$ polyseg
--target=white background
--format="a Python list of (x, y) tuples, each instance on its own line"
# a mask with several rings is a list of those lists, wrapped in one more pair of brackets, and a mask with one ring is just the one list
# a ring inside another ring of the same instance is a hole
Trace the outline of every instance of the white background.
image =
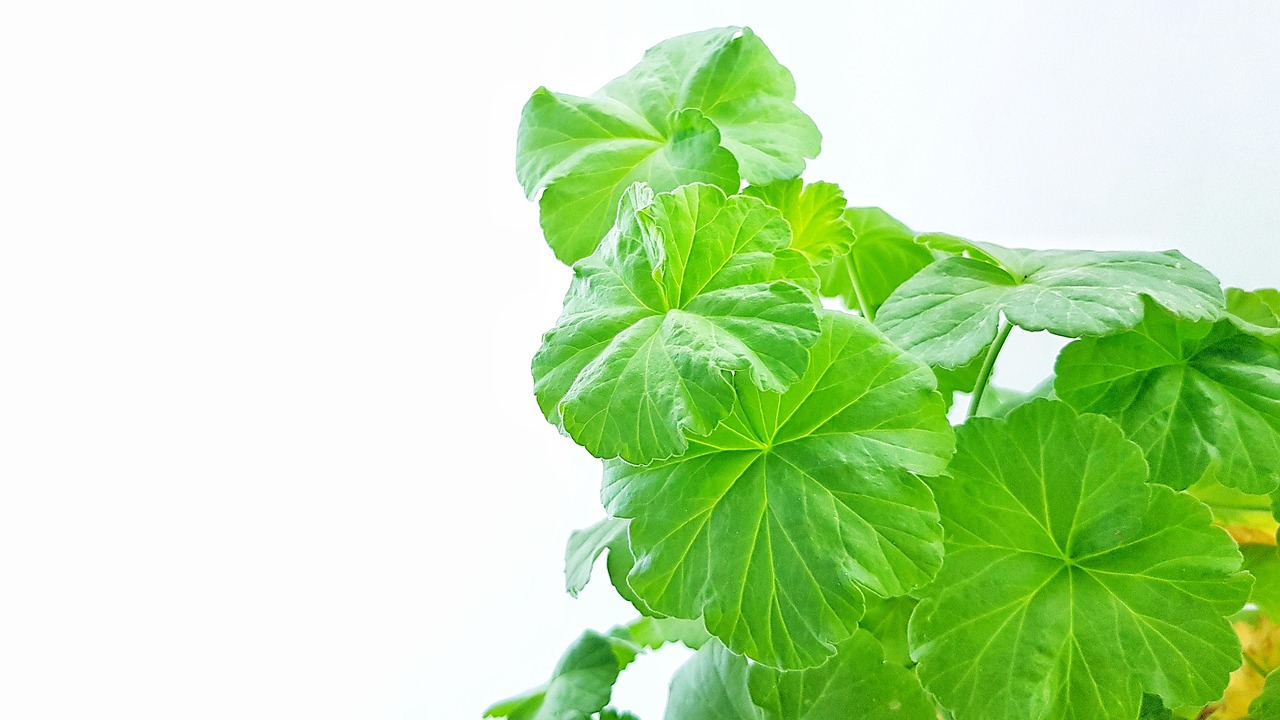
[[(11, 1), (0, 10), (0, 718), (475, 718), (486, 703), (543, 681), (563, 648), (583, 627), (605, 628), (631, 615), (599, 578), (577, 602), (563, 594), (560, 570), (564, 536), (598, 517), (598, 465), (541, 419), (532, 398), (527, 361), (556, 316), (569, 273), (552, 258), (512, 174), (518, 110), (537, 84), (585, 95), (632, 65), (647, 46), (674, 34), (726, 24), (750, 24), (798, 78), (799, 100), (827, 135), (809, 178), (841, 182), (854, 204), (880, 204), (914, 227), (1033, 247), (1180, 248), (1235, 286), (1280, 283), (1280, 3), (865, 3), (524, 2), (520, 3), (254, 2), (64, 3)], [(642, 660), (618, 687), (617, 703), (660, 719), (666, 676), (682, 657), (673, 651)], [(1029, 387), (1048, 371), (1056, 341), (1022, 337), (1004, 354), (1002, 380)]]

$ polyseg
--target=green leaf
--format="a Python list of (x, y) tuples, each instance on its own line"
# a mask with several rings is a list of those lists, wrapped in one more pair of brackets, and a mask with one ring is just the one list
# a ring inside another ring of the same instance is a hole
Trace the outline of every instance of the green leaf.
[(864, 629), (874, 635), (883, 649), (886, 661), (905, 666), (913, 666), (908, 641), (908, 621), (918, 602), (915, 598), (908, 596), (889, 598), (880, 598), (870, 594), (866, 599), (866, 611), (859, 624)]
[(781, 391), (797, 380), (807, 363), (807, 350), (818, 338), (817, 302), (804, 287), (816, 286), (816, 278), (801, 254), (789, 249), (789, 228), (778, 211), (753, 198), (726, 195), (709, 185), (688, 185), (656, 196), (644, 186), (633, 187), (624, 198), (617, 224), (594, 254), (576, 264), (560, 321), (546, 336), (533, 361), (535, 393), (546, 417), (594, 455), (641, 464), (683, 453), (687, 446), (686, 434), (705, 435), (729, 414), (735, 401), (733, 378), (741, 374), (762, 389)]
[(946, 531), (946, 561), (935, 582), (924, 589), (910, 625), (911, 643), (924, 686), (961, 720), (1132, 719), (1138, 715), (1143, 691), (1160, 695), (1172, 706), (1198, 705), (1218, 699), (1241, 659), (1239, 642), (1225, 616), (1242, 608), (1251, 586), (1235, 544), (1223, 530), (1212, 526), (1209, 511), (1195, 499), (1162, 486), (1145, 484), (1147, 470), (1140, 449), (1111, 421), (1098, 415), (1077, 415), (1063, 403), (1039, 399), (1012, 412), (1006, 419), (973, 418), (958, 430), (958, 447), (947, 477), (931, 481)]
[(484, 712), (485, 718), (507, 718), (511, 720), (586, 720), (604, 708), (608, 703), (620, 670), (625, 665), (615, 653), (615, 644), (607, 637), (589, 630), (570, 646), (557, 665), (548, 683), (526, 693), (494, 704)]
[(1101, 335), (1135, 326), (1143, 316), (1143, 295), (1148, 296), (1177, 315), (1191, 320), (1218, 320), (1225, 302), (1215, 277), (1176, 251), (1160, 252), (1033, 251), (983, 244), (982, 248), (999, 263), (964, 257), (950, 257), (926, 267), (897, 289), (876, 314), (877, 323), (893, 341), (932, 365), (950, 368), (962, 366), (979, 356), (995, 339), (1001, 313), (1013, 324), (1030, 331), (1045, 330), (1067, 338)]
[(1250, 705), (1250, 720), (1280, 720), (1280, 671), (1273, 671), (1268, 675), (1262, 692)]
[(859, 292), (873, 315), (898, 287), (934, 260), (934, 254), (927, 248), (915, 242), (915, 234), (911, 229), (877, 207), (847, 208), (843, 217), (853, 231), (855, 239), (849, 251), (818, 268), (822, 296), (840, 298), (849, 309), (860, 309)]
[(1174, 720), (1173, 712), (1165, 707), (1158, 696), (1149, 694), (1144, 694), (1142, 700), (1138, 720)]
[(885, 663), (880, 643), (868, 631), (860, 630), (839, 645), (835, 656), (821, 667), (798, 671), (779, 671), (757, 664), (750, 668), (748, 680), (753, 701), (762, 709), (765, 720), (920, 720), (937, 720), (935, 707), (925, 694), (914, 673), (900, 665)]
[(1274, 289), (1259, 289), (1252, 292), (1230, 287), (1226, 293), (1228, 318), (1244, 332), (1264, 340), (1275, 347), (1280, 348), (1280, 292)]
[(760, 720), (760, 711), (752, 704), (747, 683), (748, 665), (744, 657), (731, 653), (723, 644), (713, 639), (696, 652), (673, 676), (664, 720)]
[(626, 521), (615, 518), (607, 517), (587, 528), (572, 532), (566, 547), (565, 566), (566, 591), (575, 598), (589, 582), (595, 562), (604, 551), (608, 547), (620, 537), (625, 537)]
[(1253, 576), (1255, 580), (1249, 600), (1256, 605), (1262, 613), (1273, 619), (1280, 619), (1280, 549), (1273, 545), (1263, 545), (1247, 544), (1239, 546), (1243, 557), (1243, 568)]
[(800, 176), (807, 158), (817, 157), (821, 136), (811, 119), (794, 105), (795, 83), (751, 29), (729, 27), (678, 36), (651, 48), (638, 65), (588, 98), (537, 90), (523, 109), (517, 140), (517, 176), (530, 199), (540, 194), (541, 222), (546, 238), (558, 258), (568, 264), (590, 255), (612, 225), (623, 193), (635, 182), (645, 182), (662, 192), (693, 182), (713, 184), (730, 194), (739, 191), (740, 178), (757, 185)]
[(630, 712), (623, 712), (609, 706), (600, 712), (599, 716), (599, 720), (639, 720), (639, 718)]
[(711, 637), (700, 620), (689, 620), (677, 618), (660, 618), (644, 617), (626, 626), (629, 637), (638, 644), (649, 649), (656, 649), (667, 643), (680, 643), (691, 649), (697, 650), (707, 643)]
[(779, 210), (790, 226), (792, 236), (791, 247), (805, 255), (815, 265), (847, 252), (854, 239), (853, 231), (844, 217), (846, 201), (839, 187), (831, 183), (817, 182), (806, 185), (798, 178), (761, 186), (751, 185), (742, 194), (754, 197)]
[(1152, 480), (1179, 489), (1189, 487), (1213, 465), (1216, 481), (1258, 495), (1275, 490), (1280, 476), (1280, 351), (1238, 331), (1230, 322), (1193, 322), (1180, 319), (1149, 303), (1145, 320), (1131, 331), (1102, 338), (1081, 340), (1067, 346), (1057, 360), (1055, 389), (1059, 397), (1081, 411), (1102, 413), (1116, 420), (1147, 455)]
[(930, 580), (942, 561), (934, 503), (926, 486), (913, 473), (941, 473), (953, 449), (953, 436), (928, 368), (890, 343), (865, 320), (840, 312), (823, 311), (823, 336), (814, 347), (806, 375), (785, 394), (762, 392), (748, 382), (737, 381), (738, 402), (730, 416), (707, 438), (692, 438), (687, 454), (641, 468), (619, 462), (606, 463), (603, 500), (613, 516), (632, 518), (628, 535), (636, 561), (627, 583), (653, 611), (679, 617), (704, 617), (707, 629), (735, 651), (777, 668), (802, 668), (821, 664), (854, 629), (863, 611), (863, 588), (882, 596), (901, 595)]

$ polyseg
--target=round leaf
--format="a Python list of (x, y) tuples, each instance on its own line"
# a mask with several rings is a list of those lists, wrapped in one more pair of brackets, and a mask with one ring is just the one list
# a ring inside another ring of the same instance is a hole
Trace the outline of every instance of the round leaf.
[(925, 268), (901, 285), (880, 309), (875, 320), (890, 339), (932, 365), (955, 369), (978, 357), (995, 338), (1001, 313), (1013, 324), (1030, 331), (1045, 330), (1064, 337), (1096, 336), (1132, 327), (1142, 319), (1144, 295), (1181, 317), (1193, 320), (1217, 320), (1222, 314), (1224, 299), (1216, 277), (1177, 252), (1111, 252), (1009, 249), (983, 243), (984, 256), (1000, 262), (964, 257), (947, 258)]
[(853, 231), (844, 217), (846, 203), (843, 193), (837, 185), (821, 182), (805, 185), (799, 178), (760, 186), (749, 186), (742, 194), (754, 197), (779, 210), (790, 226), (792, 234), (791, 247), (804, 254), (815, 264), (830, 260), (847, 252), (854, 239)]
[(714, 184), (730, 194), (738, 191), (741, 177), (757, 185), (799, 176), (807, 158), (817, 157), (821, 136), (813, 122), (794, 105), (794, 80), (750, 29), (729, 27), (678, 36), (651, 48), (637, 66), (588, 98), (550, 92), (544, 88), (535, 92), (523, 110), (517, 141), (517, 175), (529, 198), (540, 195), (541, 222), (547, 241), (560, 259), (569, 264), (590, 254), (611, 227), (623, 192), (634, 182), (646, 182), (661, 192), (694, 182)]
[(957, 430), (957, 451), (946, 477), (931, 481), (946, 531), (946, 561), (935, 582), (924, 589), (910, 624), (911, 647), (923, 685), (961, 720), (1063, 720), (1078, 718), (1127, 720), (1137, 717), (1144, 690), (1162, 696), (1171, 707), (1198, 705), (1217, 699), (1241, 660), (1239, 642), (1224, 616), (1242, 608), (1251, 584), (1233, 540), (1213, 524), (1208, 509), (1190, 496), (1145, 483), (1146, 468), (1140, 449), (1112, 421), (1097, 415), (1078, 416), (1064, 403), (1038, 399), (1015, 410), (1005, 420), (974, 418)]
[(758, 664), (751, 667), (748, 680), (753, 701), (761, 708), (764, 720), (918, 720), (937, 720), (936, 711), (913, 672), (900, 665), (886, 664), (881, 647), (874, 636), (865, 630), (859, 630), (838, 646), (836, 656), (820, 667), (798, 671), (778, 671)]
[(1280, 351), (1238, 331), (1230, 322), (1193, 322), (1182, 320), (1152, 304), (1143, 322), (1133, 330), (1108, 337), (1080, 340), (1065, 347), (1057, 362), (1055, 388), (1059, 397), (1081, 411), (1102, 413), (1116, 420), (1147, 455), (1152, 480), (1179, 489), (1190, 486), (1212, 467), (1214, 480), (1257, 495), (1275, 490), (1280, 476)]
[(824, 312), (822, 339), (814, 346), (806, 375), (784, 394), (763, 392), (748, 383), (737, 381), (738, 401), (732, 414), (707, 438), (691, 438), (689, 450), (681, 457), (643, 467), (607, 462), (603, 498), (612, 515), (630, 518), (629, 539), (636, 560), (627, 584), (654, 611), (678, 617), (704, 617), (707, 629), (735, 651), (777, 668), (800, 668), (820, 665), (855, 628), (863, 610), (863, 588), (882, 596), (901, 595), (930, 580), (941, 562), (940, 532), (930, 491), (913, 473), (932, 474), (942, 471), (953, 448), (953, 437), (929, 368), (894, 346), (864, 320), (843, 313)]
[(693, 185), (657, 195), (640, 185), (628, 192), (615, 227), (593, 255), (577, 263), (562, 316), (532, 361), (536, 395), (545, 416), (597, 457), (642, 463), (683, 453), (687, 434), (707, 434), (730, 412), (735, 400), (733, 377), (738, 372), (760, 387), (781, 392), (805, 371), (808, 347), (818, 338), (817, 304), (807, 289), (817, 281), (802, 255), (789, 249), (789, 228), (776, 210), (751, 197), (727, 197), (715, 186)]

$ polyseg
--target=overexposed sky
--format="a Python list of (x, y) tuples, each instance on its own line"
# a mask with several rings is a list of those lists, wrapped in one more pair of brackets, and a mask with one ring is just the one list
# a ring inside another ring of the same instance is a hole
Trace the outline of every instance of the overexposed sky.
[[(825, 132), (824, 150), (805, 177), (841, 183), (853, 204), (880, 205), (914, 227), (1029, 247), (1179, 248), (1233, 286), (1276, 286), (1280, 269), (1280, 4), (1268, 2), (559, 2), (517, 3), (267, 2), (9, 2), (0, 13), (0, 717), (472, 719), (491, 701), (541, 682), (577, 633), (631, 619), (602, 576), (576, 601), (564, 594), (560, 563), (567, 533), (600, 517), (598, 464), (542, 420), (532, 396), (527, 362), (556, 317), (568, 277), (539, 237), (536, 207), (524, 200), (512, 172), (519, 108), (536, 85), (586, 95), (636, 62), (646, 47), (675, 34), (728, 24), (751, 25), (797, 78), (800, 104)], [(667, 651), (641, 661), (621, 681), (614, 700), (647, 720), (660, 719), (667, 676), (684, 655)], [(1056, 339), (1014, 334), (998, 378), (1028, 388), (1049, 370)]]

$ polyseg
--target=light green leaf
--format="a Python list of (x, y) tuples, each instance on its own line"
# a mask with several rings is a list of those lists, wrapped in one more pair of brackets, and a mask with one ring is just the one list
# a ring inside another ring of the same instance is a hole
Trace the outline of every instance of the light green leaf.
[(1244, 332), (1259, 338), (1280, 349), (1280, 291), (1273, 289), (1259, 289), (1252, 292), (1230, 287), (1226, 293), (1228, 318)]
[(930, 492), (913, 473), (941, 473), (953, 448), (953, 436), (928, 367), (894, 346), (864, 320), (841, 312), (823, 311), (823, 338), (814, 346), (806, 375), (784, 394), (762, 392), (748, 382), (737, 381), (738, 401), (732, 414), (707, 438), (691, 438), (687, 454), (642, 468), (619, 462), (606, 463), (603, 500), (613, 516), (632, 518), (628, 535), (636, 561), (627, 583), (652, 610), (677, 617), (704, 617), (707, 629), (735, 651), (777, 668), (800, 668), (820, 665), (855, 628), (863, 610), (863, 588), (882, 596), (901, 595), (928, 581), (941, 563), (939, 529)]
[(1249, 720), (1280, 720), (1280, 669), (1270, 673), (1267, 677), (1262, 693), (1250, 704)]
[(918, 602), (915, 598), (908, 596), (889, 598), (880, 598), (869, 594), (866, 598), (866, 611), (859, 624), (864, 629), (874, 635), (883, 649), (886, 661), (905, 666), (914, 666), (910, 656), (907, 628), (909, 619)]
[(1116, 420), (1147, 455), (1152, 480), (1182, 490), (1198, 480), (1212, 464), (1216, 481), (1258, 495), (1275, 490), (1280, 476), (1280, 351), (1240, 332), (1229, 322), (1189, 322), (1149, 303), (1145, 320), (1131, 331), (1102, 338), (1081, 340), (1067, 346), (1057, 360), (1055, 389), (1059, 397), (1081, 411), (1102, 413)]
[(1097, 415), (1078, 415), (1061, 402), (1037, 400), (1012, 412), (1005, 420), (974, 418), (958, 429), (958, 447), (947, 477), (931, 481), (946, 531), (946, 561), (935, 582), (920, 592), (922, 599), (910, 622), (911, 642), (923, 685), (961, 720), (1131, 719), (1138, 716), (1143, 691), (1160, 695), (1171, 706), (1198, 705), (1218, 699), (1241, 660), (1239, 643), (1225, 617), (1242, 608), (1251, 585), (1233, 540), (1212, 524), (1209, 510), (1189, 496), (1146, 482), (1146, 467), (1141, 452), (1112, 421)]
[(589, 630), (581, 636), (566, 652), (559, 662), (547, 684), (523, 694), (494, 704), (484, 712), (485, 718), (507, 718), (511, 720), (586, 720), (606, 706), (621, 668), (631, 660), (621, 662), (615, 651), (615, 644), (607, 637)]
[(1250, 597), (1250, 602), (1254, 603), (1262, 613), (1273, 619), (1280, 619), (1280, 550), (1274, 545), (1245, 544), (1240, 546), (1243, 559), (1243, 568), (1253, 576), (1255, 580)]
[(680, 667), (672, 678), (664, 720), (760, 720), (760, 711), (751, 702), (747, 682), (748, 666), (745, 658), (732, 653), (721, 643), (713, 639), (705, 645)]
[(575, 598), (589, 582), (595, 562), (608, 546), (625, 535), (626, 521), (615, 518), (607, 517), (587, 528), (572, 532), (566, 547), (565, 566), (566, 591)]
[(599, 720), (639, 720), (639, 718), (630, 712), (623, 712), (611, 707), (603, 709), (599, 715)]
[[(849, 252), (818, 268), (823, 296), (841, 298), (847, 308), (858, 310), (864, 301), (873, 315), (897, 287), (935, 260), (934, 254), (926, 247), (917, 243), (911, 229), (877, 207), (847, 208), (843, 216), (856, 236)], [(862, 295), (861, 303), (857, 295), (860, 291)]]
[(729, 413), (735, 401), (733, 379), (740, 374), (762, 389), (781, 391), (795, 381), (805, 369), (808, 347), (818, 339), (817, 302), (804, 287), (816, 287), (816, 278), (803, 256), (789, 248), (789, 227), (776, 210), (753, 198), (726, 195), (711, 185), (690, 185), (656, 195), (639, 185), (626, 194), (616, 226), (594, 254), (574, 265), (574, 275), (558, 325), (546, 334), (532, 364), (537, 399), (546, 417), (598, 458), (620, 458), (639, 464), (680, 454), (687, 448), (686, 435), (708, 434)]
[(761, 186), (753, 185), (746, 188), (742, 194), (754, 197), (779, 210), (790, 226), (792, 236), (791, 247), (805, 255), (815, 265), (847, 252), (854, 239), (853, 231), (844, 217), (846, 202), (840, 187), (831, 183), (817, 182), (806, 185), (798, 178)]
[(662, 618), (642, 617), (625, 627), (630, 637), (637, 643), (649, 649), (656, 649), (667, 643), (680, 643), (691, 649), (697, 650), (709, 641), (711, 637), (700, 620), (688, 620), (677, 618)]
[(1192, 320), (1216, 320), (1221, 316), (1225, 300), (1214, 276), (1176, 251), (1150, 252), (1039, 251), (1002, 248), (984, 243), (981, 248), (999, 263), (964, 257), (946, 258), (922, 270), (897, 289), (876, 314), (877, 325), (896, 343), (932, 365), (953, 369), (974, 360), (995, 338), (1001, 313), (1013, 324), (1030, 331), (1045, 330), (1064, 337), (1095, 336), (1130, 328), (1142, 319), (1144, 294), (1180, 317)]
[(753, 701), (762, 709), (764, 720), (937, 720), (936, 711), (913, 672), (900, 665), (885, 663), (880, 644), (871, 633), (861, 629), (839, 645), (835, 656), (821, 667), (798, 671), (779, 671), (757, 664), (750, 668), (748, 680)]
[(612, 225), (623, 192), (634, 182), (645, 182), (660, 192), (693, 182), (713, 184), (730, 194), (739, 191), (740, 178), (757, 185), (800, 176), (807, 158), (817, 157), (821, 136), (813, 122), (794, 105), (795, 81), (750, 29), (727, 27), (675, 37), (650, 49), (638, 65), (588, 98), (537, 90), (523, 110), (517, 141), (517, 176), (530, 199), (540, 194), (541, 223), (548, 242), (561, 260), (569, 264), (590, 254)]

